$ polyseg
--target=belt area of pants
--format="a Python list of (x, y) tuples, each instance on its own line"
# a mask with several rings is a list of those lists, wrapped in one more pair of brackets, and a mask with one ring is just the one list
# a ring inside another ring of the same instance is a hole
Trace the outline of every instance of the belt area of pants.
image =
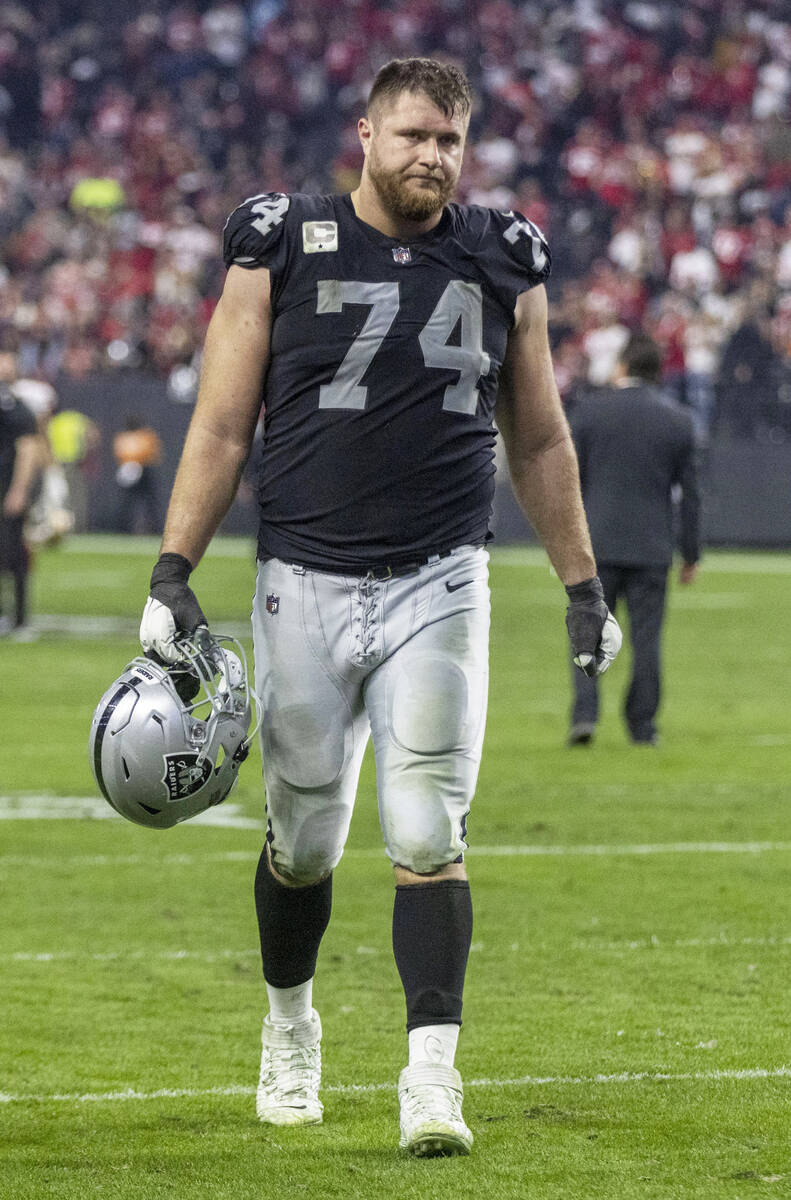
[(303, 564), (291, 563), (287, 564), (301, 572), (308, 570), (323, 573), (358, 577), (362, 579), (374, 581), (383, 581), (393, 578), (417, 573), (424, 566), (434, 564), (454, 553), (457, 547), (416, 559), (410, 562), (349, 568), (334, 567), (330, 568), (308, 567)]
[(424, 566), (433, 564), (450, 555), (452, 551), (448, 550), (437, 554), (428, 556), (411, 562), (392, 565), (379, 565), (370, 567), (359, 572), (362, 577), (369, 580), (378, 581), (417, 573)]

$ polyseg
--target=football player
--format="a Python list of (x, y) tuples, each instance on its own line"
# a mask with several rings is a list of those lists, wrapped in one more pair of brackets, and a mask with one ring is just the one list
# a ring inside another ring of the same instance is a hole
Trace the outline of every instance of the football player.
[(466, 821), (478, 773), (486, 710), (489, 607), (486, 542), (494, 484), (495, 415), (507, 449), (514, 488), (569, 594), (567, 624), (575, 657), (584, 672), (601, 672), (616, 653), (621, 636), (603, 601), (581, 502), (575, 456), (555, 386), (547, 339), (548, 248), (539, 229), (519, 214), (453, 204), (472, 107), (468, 82), (457, 68), (427, 59), (393, 60), (379, 71), (358, 129), (365, 160), (359, 187), (350, 195), (258, 194), (235, 209), (224, 230), (227, 281), (207, 334), (199, 399), (184, 448), (140, 632), (144, 648), (172, 660), (174, 636), (206, 621), (187, 581), (234, 496), (263, 400), (265, 411), (256, 592), (253, 615), (257, 691), (263, 706), (262, 742), (269, 830), (254, 884), (269, 1012), (264, 1021), (257, 1116), (272, 1124), (320, 1123), (320, 1020), (312, 1005), (312, 984), (320, 942), (330, 917), (332, 872), (343, 854), (365, 742), (373, 737), (381, 828), (395, 878), (393, 948), (406, 999), (409, 1062), (400, 1075), (401, 1146), (418, 1155), (467, 1154), (473, 1140), (461, 1111), (462, 1083), (454, 1064), (473, 915), (465, 865)]
[(14, 617), (9, 620), (0, 612), (0, 633), (10, 633), (15, 640), (29, 641), (34, 635), (27, 623), (27, 594), (30, 557), (24, 540), (24, 525), (32, 497), (46, 459), (46, 445), (35, 418), (27, 406), (14, 394), (13, 387), (17, 372), (16, 355), (9, 351), (0, 351), (0, 601), (4, 576), (9, 575), (12, 580), (14, 596)]

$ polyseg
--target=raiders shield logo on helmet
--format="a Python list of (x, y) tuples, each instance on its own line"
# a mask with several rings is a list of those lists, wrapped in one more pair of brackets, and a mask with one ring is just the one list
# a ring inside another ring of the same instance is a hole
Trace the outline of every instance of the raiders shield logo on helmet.
[(199, 754), (191, 752), (164, 755), (165, 769), (163, 780), (168, 790), (170, 800), (178, 800), (191, 795), (204, 785), (211, 774), (212, 764), (205, 756), (199, 764)]

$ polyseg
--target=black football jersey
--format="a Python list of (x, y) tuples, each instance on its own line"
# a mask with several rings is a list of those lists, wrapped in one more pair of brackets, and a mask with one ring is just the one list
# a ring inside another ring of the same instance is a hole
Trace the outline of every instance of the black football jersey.
[(259, 489), (260, 511), (259, 553), (325, 570), (360, 572), (371, 566), (404, 564), (464, 544), (486, 542), (494, 487), (494, 410), (498, 379), (518, 295), (548, 278), (551, 257), (540, 231), (520, 214), (451, 204), (431, 233), (406, 241), (389, 238), (357, 218), (350, 197), (270, 193), (248, 199), (229, 217), (224, 233), (225, 265), (270, 269), (273, 319), (270, 360), (265, 383), (264, 441)]
[(0, 384), (0, 502), (5, 496), (12, 480), (16, 450), (16, 442), (20, 437), (34, 435), (38, 432), (36, 421), (29, 409), (20, 401), (16, 399), (6, 386)]

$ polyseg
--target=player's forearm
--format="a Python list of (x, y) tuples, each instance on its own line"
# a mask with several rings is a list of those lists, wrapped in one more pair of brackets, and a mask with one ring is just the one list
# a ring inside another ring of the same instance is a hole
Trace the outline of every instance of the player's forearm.
[(520, 294), (501, 372), (496, 417), (506, 448), (513, 487), (518, 500), (542, 542), (563, 584), (572, 585), (591, 578), (597, 573), (581, 497), (578, 464), (568, 424), (556, 385), (548, 338), (546, 292), (541, 286)]
[(168, 510), (161, 551), (182, 554), (195, 568), (234, 499), (250, 447), (228, 442), (211, 431), (194, 424), (188, 436), (174, 485)]
[(552, 564), (564, 585), (571, 585), (590, 578), (596, 574), (596, 566), (580, 492), (577, 460), (570, 437), (564, 434), (536, 453), (509, 457), (512, 484), (516, 497), (545, 548)]
[(214, 314), (206, 339), (199, 398), (187, 436), (169, 505), (161, 551), (182, 554), (195, 567), (234, 499), (249, 451), (258, 415), (267, 356), (268, 330), (265, 322), (251, 317), (232, 301), (222, 300)]

